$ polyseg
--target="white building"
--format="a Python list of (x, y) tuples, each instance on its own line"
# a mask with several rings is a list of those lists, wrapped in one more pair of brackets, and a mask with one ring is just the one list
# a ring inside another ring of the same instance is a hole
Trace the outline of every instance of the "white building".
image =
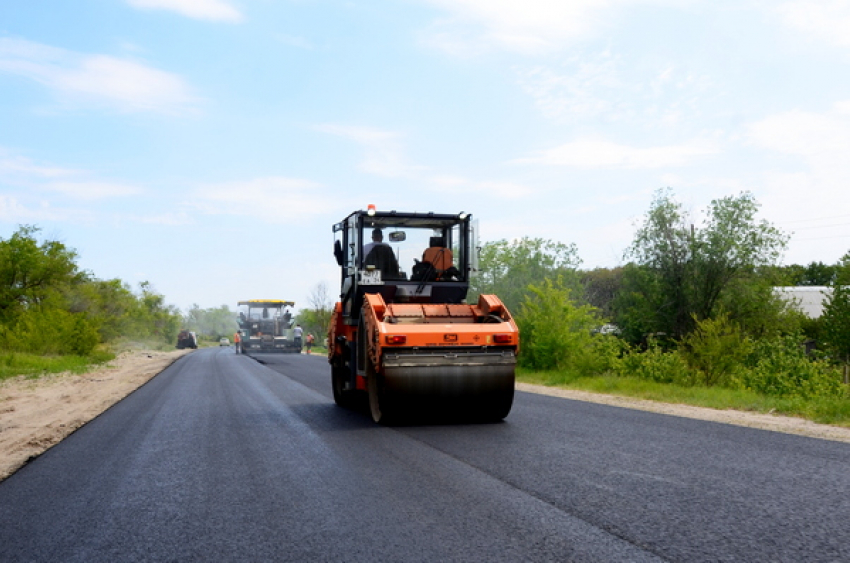
[(789, 287), (774, 287), (774, 291), (793, 304), (797, 308), (810, 318), (818, 318), (823, 314), (825, 303), (832, 295), (832, 288), (827, 286), (793, 286)]

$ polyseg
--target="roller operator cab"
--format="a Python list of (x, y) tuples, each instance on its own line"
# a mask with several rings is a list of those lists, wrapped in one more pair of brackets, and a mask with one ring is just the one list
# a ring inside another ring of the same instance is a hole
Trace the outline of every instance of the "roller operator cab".
[(499, 420), (508, 415), (513, 401), (516, 358), (519, 351), (519, 331), (510, 313), (496, 295), (481, 295), (474, 304), (466, 303), (470, 274), (477, 269), (477, 226), (469, 214), (407, 213), (375, 210), (372, 205), (366, 211), (356, 211), (334, 226), (334, 253), (341, 270), (341, 293), (329, 329), (329, 360), (331, 364), (334, 399), (339, 406), (352, 406), (360, 396), (367, 396), (373, 420), (386, 424), (408, 414), (460, 416), (482, 420)]
[(258, 352), (265, 353), (300, 353), (302, 345), (301, 339), (297, 337), (292, 318), (291, 308), (295, 302), (279, 300), (259, 300), (238, 301), (239, 312), (237, 321), (240, 329), (241, 348), (244, 353)]

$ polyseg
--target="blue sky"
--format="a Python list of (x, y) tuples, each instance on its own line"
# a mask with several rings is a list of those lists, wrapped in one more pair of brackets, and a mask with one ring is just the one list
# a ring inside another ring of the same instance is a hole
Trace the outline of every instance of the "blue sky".
[(576, 244), (585, 268), (618, 266), (657, 188), (670, 187), (696, 221), (711, 199), (750, 190), (762, 205), (760, 216), (792, 234), (784, 263), (836, 262), (850, 247), (850, 2), (835, 0), (369, 0), (10, 0), (0, 3), (0, 237), (6, 238), (22, 224), (33, 224), (79, 251), (79, 264), (103, 279), (119, 278), (134, 285), (146, 279), (173, 305), (211, 307), (257, 298), (289, 299), (304, 307), (318, 282), (337, 293), (338, 273), (332, 254), (331, 224), (373, 202), (380, 209), (474, 213), (485, 241), (529, 236)]

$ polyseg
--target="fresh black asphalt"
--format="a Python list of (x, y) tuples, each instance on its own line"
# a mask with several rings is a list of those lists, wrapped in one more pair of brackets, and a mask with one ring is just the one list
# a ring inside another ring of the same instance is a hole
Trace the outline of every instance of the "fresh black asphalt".
[(0, 561), (487, 561), (850, 561), (850, 445), (518, 392), (512, 412), (504, 422), (491, 424), (418, 423), (395, 427), (375, 426), (364, 412), (344, 410), (332, 404), (328, 362), (318, 355), (265, 355), (252, 359), (225, 348), (201, 350), (184, 357), (144, 386), (0, 484)]

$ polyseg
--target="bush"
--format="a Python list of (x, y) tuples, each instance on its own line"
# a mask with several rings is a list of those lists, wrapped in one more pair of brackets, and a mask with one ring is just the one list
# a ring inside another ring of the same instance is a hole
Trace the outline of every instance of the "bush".
[(734, 322), (730, 321), (728, 315), (722, 314), (715, 318), (696, 321), (696, 330), (683, 339), (681, 350), (684, 357), (699, 377), (701, 383), (707, 386), (717, 385), (727, 387), (733, 385), (735, 373), (739, 370), (752, 350), (752, 344)]
[(0, 340), (4, 350), (46, 355), (67, 355), (88, 356), (101, 340), (95, 324), (80, 313), (73, 313), (60, 309), (49, 309), (43, 310), (33, 309), (19, 316), (16, 323), (9, 328), (4, 326)]
[(807, 356), (800, 336), (792, 335), (757, 341), (749, 359), (750, 369), (742, 371), (738, 383), (741, 387), (767, 395), (790, 398), (840, 397), (843, 393), (839, 371), (827, 362)]
[(686, 360), (679, 351), (675, 350), (665, 352), (654, 341), (650, 340), (647, 350), (643, 352), (632, 350), (623, 356), (616, 364), (616, 371), (617, 375), (634, 377), (660, 383), (673, 383), (681, 385), (691, 385), (695, 382)]
[(520, 362), (522, 366), (538, 370), (568, 370), (586, 374), (593, 374), (605, 369), (605, 364), (609, 362), (610, 346), (605, 340), (606, 336), (592, 334), (593, 329), (605, 323), (596, 316), (594, 308), (588, 305), (579, 306), (571, 299), (571, 289), (565, 286), (559, 276), (555, 282), (547, 278), (540, 287), (529, 285), (530, 296), (525, 299), (516, 318), (522, 334), (522, 352)]

